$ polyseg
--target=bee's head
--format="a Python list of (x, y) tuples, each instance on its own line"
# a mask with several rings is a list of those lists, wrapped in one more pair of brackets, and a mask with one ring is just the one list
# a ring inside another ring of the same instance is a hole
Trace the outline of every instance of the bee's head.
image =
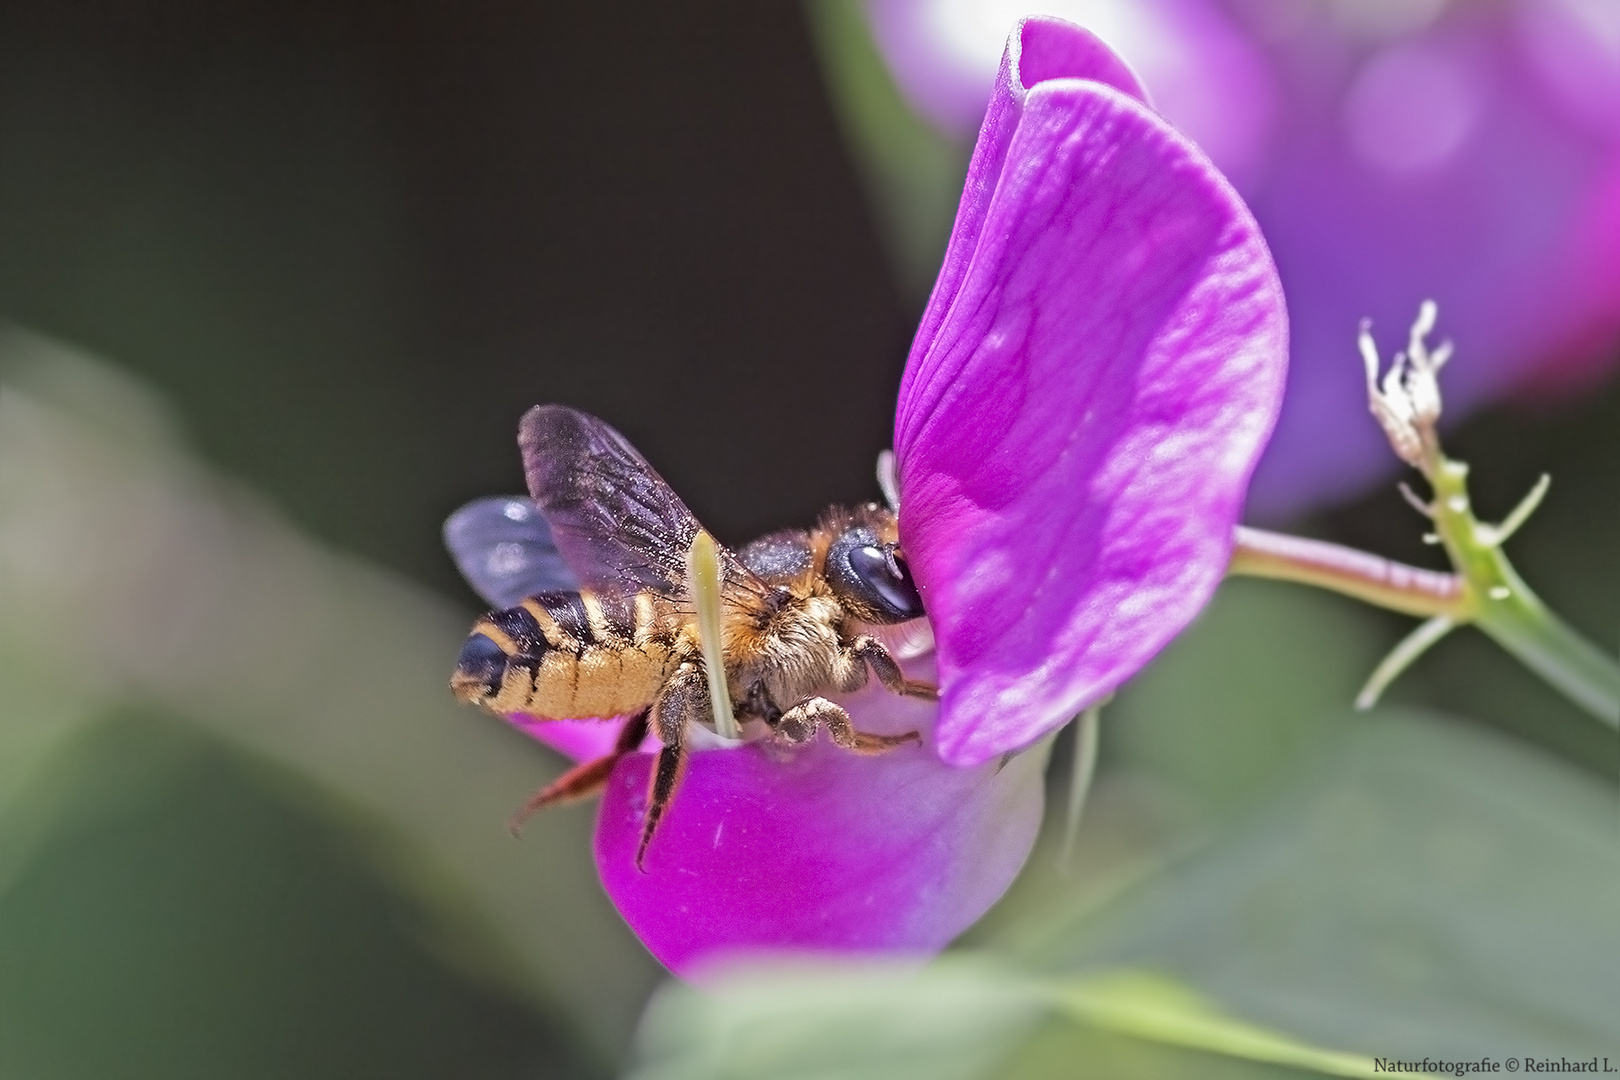
[(908, 567), (899, 553), (897, 544), (881, 540), (868, 524), (854, 524), (840, 532), (828, 547), (824, 575), (838, 600), (859, 620), (876, 624), (894, 624), (918, 618), (925, 614), (921, 599)]

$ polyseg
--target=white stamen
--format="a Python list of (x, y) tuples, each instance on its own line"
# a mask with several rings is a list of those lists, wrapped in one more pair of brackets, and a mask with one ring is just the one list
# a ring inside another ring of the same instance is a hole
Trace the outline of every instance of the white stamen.
[(1360, 323), (1358, 335), (1358, 347), (1363, 360), (1368, 389), (1370, 398), (1378, 395), (1378, 374), (1381, 363), (1375, 344), (1370, 332), (1370, 320), (1364, 319)]
[(1451, 356), (1452, 346), (1448, 340), (1431, 354), (1425, 339), (1433, 329), (1437, 318), (1437, 305), (1431, 300), (1425, 300), (1410, 330), (1408, 348), (1393, 357), (1389, 370), (1379, 379), (1380, 362), (1368, 321), (1363, 320), (1358, 335), (1358, 346), (1366, 372), (1370, 410), (1384, 430), (1393, 450), (1404, 461), (1416, 467), (1422, 467), (1425, 442), (1433, 443), (1435, 425), (1441, 414), (1441, 400), (1437, 372)]
[(1426, 299), (1421, 303), (1418, 315), (1410, 329), (1408, 353), (1414, 356), (1418, 356), (1425, 351), (1424, 339), (1433, 329), (1437, 320), (1437, 304), (1431, 299)]

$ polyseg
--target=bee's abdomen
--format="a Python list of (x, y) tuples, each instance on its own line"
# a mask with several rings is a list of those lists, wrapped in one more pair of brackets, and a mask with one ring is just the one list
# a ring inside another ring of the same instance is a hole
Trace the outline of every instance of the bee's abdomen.
[(603, 596), (583, 591), (543, 593), (529, 598), (517, 607), (489, 613), (476, 623), (461, 652), (451, 686), (457, 696), (501, 714), (522, 713), (545, 719), (608, 717), (631, 712), (651, 703), (677, 664), (671, 634), (663, 627), (655, 600), (648, 594), (631, 597)]

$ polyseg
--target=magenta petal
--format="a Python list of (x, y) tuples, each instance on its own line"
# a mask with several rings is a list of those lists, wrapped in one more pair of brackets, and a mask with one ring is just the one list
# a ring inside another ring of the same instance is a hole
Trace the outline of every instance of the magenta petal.
[(1014, 86), (1030, 87), (1054, 79), (1084, 79), (1108, 85), (1151, 106), (1148, 92), (1132, 69), (1102, 41), (1086, 29), (1065, 21), (1045, 16), (1030, 16), (1018, 25), (1009, 43), (1006, 60)]
[[(903, 747), (880, 757), (860, 757), (832, 746), (823, 734), (817, 744), (777, 760), (773, 750), (759, 745), (695, 753), (639, 872), (634, 861), (644, 813), (652, 755), (636, 754), (621, 761), (610, 781), (598, 821), (596, 853), (603, 884), (621, 914), (655, 956), (677, 974), (688, 974), (731, 950), (933, 953), (981, 916), (1013, 880), (1032, 847), (1042, 817), (1044, 752), (1034, 751), (999, 768), (953, 769), (925, 747)], [(896, 698), (876, 688), (854, 698), (849, 706), (858, 726), (871, 731), (927, 730), (935, 706)]]
[(1280, 407), (1287, 352), (1286, 314), (1274, 266), (1248, 209), (1204, 156), (1139, 102), (1090, 80), (1054, 79), (1024, 90), (1004, 61), (942, 273), (906, 367), (896, 424), (901, 539), (936, 632), (943, 697), (937, 731), (940, 753), (951, 764), (974, 765), (1034, 742), (1131, 676), (1197, 613), (1222, 577), (1248, 479)]
[[(921, 343), (932, 341), (966, 270), (1006, 159), (1009, 143), (1017, 129), (1026, 92), (1019, 76), (1026, 47), (1030, 53), (1029, 64), (1043, 73), (1064, 70), (1072, 78), (1083, 78), (1116, 88), (1146, 103), (1146, 93), (1128, 67), (1093, 35), (1078, 26), (1046, 17), (1030, 17), (1019, 24), (1009, 40), (968, 170), (961, 201), (942, 269), (913, 346), (914, 356)], [(906, 387), (915, 376), (915, 363), (908, 364), (900, 398), (903, 406)]]
[(525, 714), (514, 714), (504, 718), (521, 731), (577, 762), (588, 761), (608, 754), (613, 748), (624, 722), (623, 717), (600, 720), (540, 720)]

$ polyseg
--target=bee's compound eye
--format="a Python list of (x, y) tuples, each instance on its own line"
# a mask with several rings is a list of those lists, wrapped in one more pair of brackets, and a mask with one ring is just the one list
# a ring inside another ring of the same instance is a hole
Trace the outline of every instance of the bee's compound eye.
[(922, 602), (908, 567), (898, 556), (891, 545), (880, 545), (865, 529), (855, 529), (840, 536), (828, 550), (827, 575), (837, 592), (857, 599), (876, 616), (878, 622), (895, 623), (921, 617), (924, 613)]

